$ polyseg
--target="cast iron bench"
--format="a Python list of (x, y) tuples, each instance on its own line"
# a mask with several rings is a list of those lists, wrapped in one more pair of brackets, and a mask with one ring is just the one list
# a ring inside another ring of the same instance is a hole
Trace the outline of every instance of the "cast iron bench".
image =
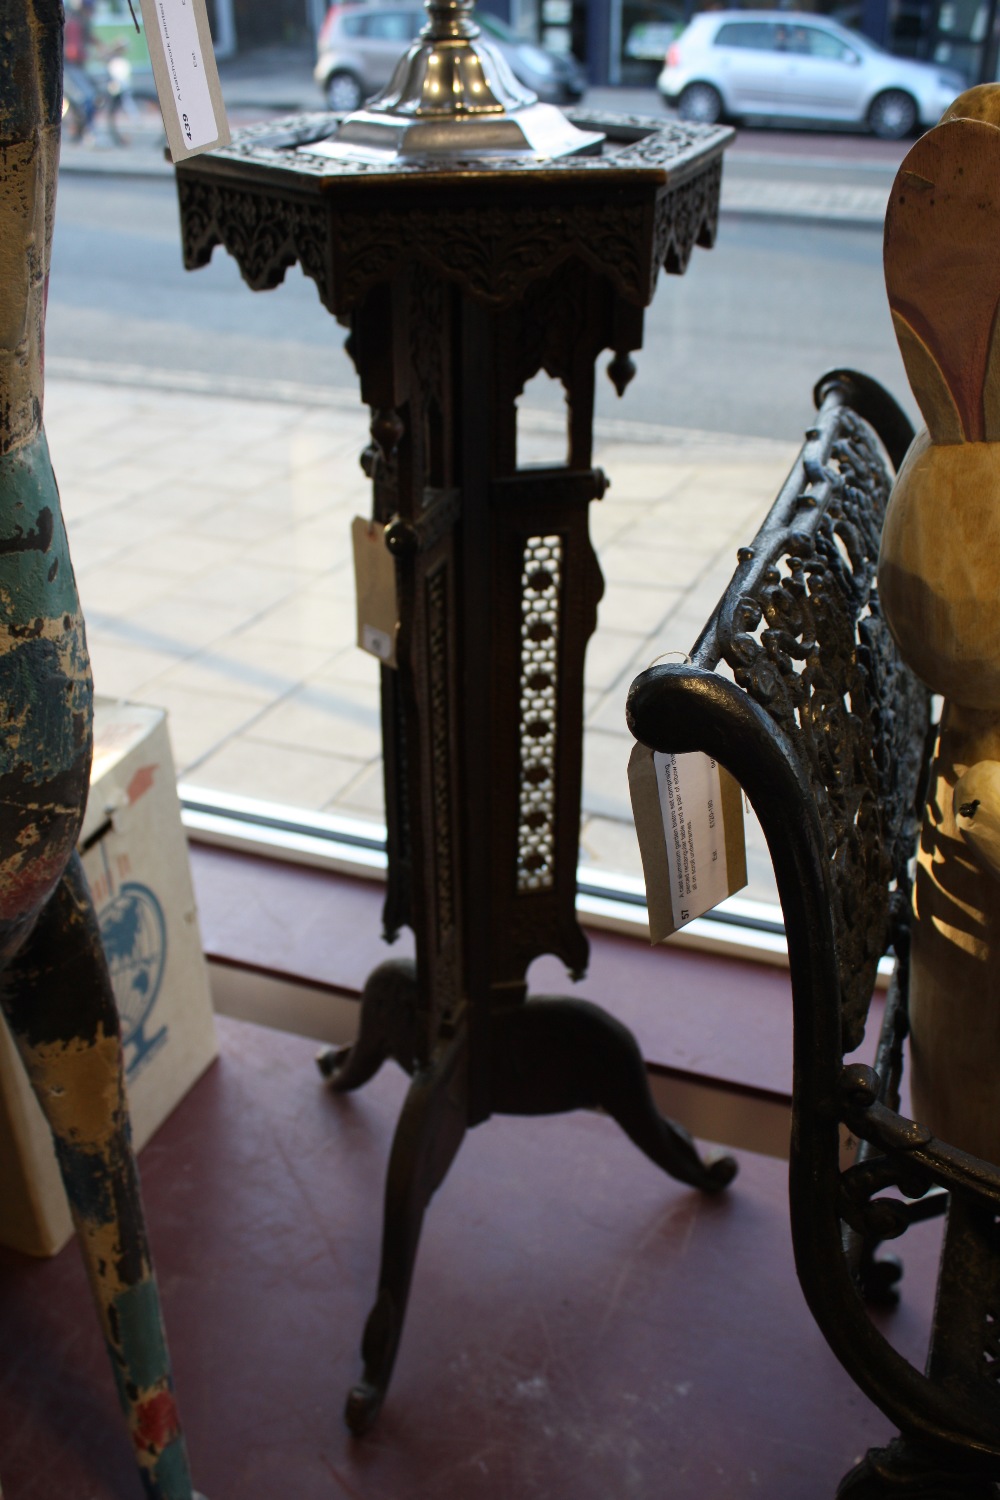
[[(987, 1500), (1000, 1470), (1000, 1170), (960, 1152), (900, 1113), (906, 1007), (911, 858), (915, 850), (932, 732), (929, 696), (900, 658), (880, 611), (875, 577), (880, 533), (892, 477), (913, 435), (908, 420), (880, 385), (853, 372), (836, 370), (815, 388), (817, 416), (786, 484), (752, 543), (741, 550), (733, 580), (684, 664), (655, 665), (635, 680), (628, 698), (628, 722), (638, 740), (663, 753), (705, 752), (737, 778), (759, 817), (770, 851), (786, 928), (793, 1002), (794, 1062), (790, 1205), (797, 1270), (809, 1307), (832, 1349), (857, 1384), (901, 1430), (887, 1448), (874, 1450), (840, 1483), (841, 1498), (908, 1496), (918, 1500)], [(893, 1348), (867, 1315), (866, 1300), (894, 1300), (899, 1263), (875, 1254), (879, 1242), (903, 1235), (916, 1221), (948, 1212), (926, 1371), (920, 1372)], [(873, 1068), (849, 1059), (863, 1039), (880, 961), (890, 951), (896, 961)], [(849, 1165), (841, 1160), (845, 1132), (861, 1144)]]

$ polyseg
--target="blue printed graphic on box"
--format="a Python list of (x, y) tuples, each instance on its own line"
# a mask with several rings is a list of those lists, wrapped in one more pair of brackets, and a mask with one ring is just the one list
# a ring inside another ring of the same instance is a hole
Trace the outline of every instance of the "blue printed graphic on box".
[(100, 927), (121, 1022), (127, 1076), (131, 1080), (167, 1039), (168, 1027), (162, 1026), (150, 1035), (148, 1030), (166, 966), (167, 950), (166, 924), (162, 908), (154, 892), (143, 884), (129, 880), (99, 912)]

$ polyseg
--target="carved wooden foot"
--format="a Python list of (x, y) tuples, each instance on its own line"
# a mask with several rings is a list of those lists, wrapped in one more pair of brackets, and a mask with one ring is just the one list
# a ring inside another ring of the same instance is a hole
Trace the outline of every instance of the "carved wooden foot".
[(194, 1500), (175, 1400), (156, 1284), (149, 1255), (137, 1171), (129, 1136), (118, 1017), (89, 891), (76, 855), (25, 943), (2, 975), (0, 1002), (50, 1127), (79, 1242), (148, 1500)]
[(393, 1058), (411, 1075), (415, 1069), (416, 1003), (416, 970), (412, 960), (389, 960), (378, 966), (368, 978), (362, 996), (358, 1037), (352, 1047), (340, 1049), (327, 1048), (318, 1055), (317, 1063), (323, 1075), (337, 1092), (349, 1092), (369, 1081), (389, 1057)]
[(966, 1469), (945, 1467), (941, 1454), (927, 1451), (903, 1437), (896, 1437), (885, 1448), (869, 1450), (864, 1459), (844, 1477), (837, 1491), (837, 1500), (999, 1500), (1000, 1488), (994, 1481)]
[(414, 1075), (396, 1130), (390, 1158), (386, 1188), (382, 1254), (377, 1300), (367, 1321), (362, 1341), (363, 1377), (350, 1391), (344, 1412), (347, 1425), (356, 1436), (367, 1431), (378, 1414), (390, 1380), (403, 1325), (411, 1280), (425, 1209), (454, 1159), (466, 1131), (466, 1040), (464, 1032), (437, 1050), (429, 1066)]
[(580, 1108), (602, 1108), (617, 1121), (626, 1134), (653, 1162), (675, 1178), (707, 1192), (718, 1192), (732, 1181), (738, 1167), (731, 1157), (720, 1154), (703, 1160), (687, 1130), (661, 1116), (653, 1100), (642, 1055), (631, 1031), (599, 1007), (587, 1001), (540, 997), (492, 1017), (492, 1110), (501, 1113), (530, 1115), (562, 1112)]

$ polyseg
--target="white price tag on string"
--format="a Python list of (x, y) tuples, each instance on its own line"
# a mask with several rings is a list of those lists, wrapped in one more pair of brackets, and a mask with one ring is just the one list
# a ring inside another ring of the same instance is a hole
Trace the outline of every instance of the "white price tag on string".
[(352, 545), (355, 569), (357, 619), (357, 643), (360, 648), (377, 657), (384, 665), (395, 668), (397, 664), (396, 650), (399, 616), (396, 582), (396, 563), (385, 543), (385, 528), (375, 521), (356, 516), (352, 523)]
[(206, 0), (140, 0), (145, 33), (163, 122), (172, 159), (175, 163), (204, 151), (229, 144), (231, 136), (222, 95), (206, 9)]
[(630, 793), (645, 878), (651, 942), (658, 943), (747, 884), (742, 796), (738, 783), (717, 762), (702, 754), (666, 755), (635, 744), (628, 766)]

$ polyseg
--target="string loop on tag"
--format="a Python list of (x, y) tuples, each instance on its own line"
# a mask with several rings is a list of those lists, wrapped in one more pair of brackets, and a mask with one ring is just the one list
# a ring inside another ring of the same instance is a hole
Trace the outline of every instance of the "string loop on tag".
[(132, 0), (128, 0), (129, 9), (135, 28), (136, 32), (141, 34), (141, 30), (139, 22), (132, 4)]
[(647, 666), (647, 670), (659, 662), (668, 657), (675, 657), (680, 658), (681, 662), (685, 664), (691, 664), (691, 658), (689, 653), (678, 650), (669, 650), (660, 654), (651, 661)]

